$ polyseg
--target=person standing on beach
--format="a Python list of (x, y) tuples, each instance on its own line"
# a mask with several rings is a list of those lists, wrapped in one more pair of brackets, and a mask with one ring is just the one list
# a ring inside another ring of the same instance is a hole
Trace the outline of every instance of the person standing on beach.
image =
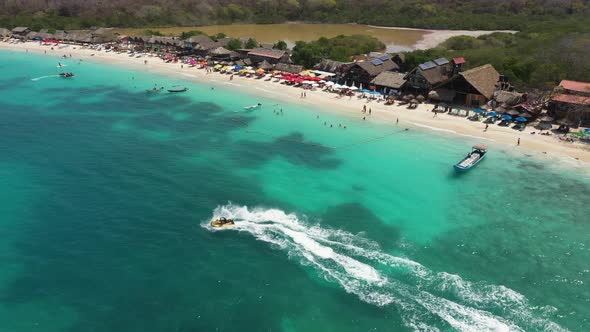
[(400, 124), (399, 123), (399, 118), (397, 118), (396, 121), (396, 125)]
[(363, 105), (363, 113), (365, 113), (367, 109), (366, 110), (366, 105), (367, 104)]
[(489, 124), (486, 124), (484, 131), (484, 132), (488, 130)]
[(520, 146), (520, 136), (517, 141), (517, 146)]
[(370, 109), (369, 107), (369, 115), (371, 115), (372, 111), (371, 107)]

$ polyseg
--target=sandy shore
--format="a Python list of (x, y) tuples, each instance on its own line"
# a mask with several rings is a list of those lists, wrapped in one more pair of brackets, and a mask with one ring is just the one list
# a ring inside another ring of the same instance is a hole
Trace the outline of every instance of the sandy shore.
[(511, 30), (432, 30), (412, 28), (396, 27), (390, 27), (376, 26), (368, 25), (371, 27), (381, 29), (403, 30), (420, 31), (426, 32), (423, 38), (410, 48), (416, 50), (418, 49), (423, 50), (433, 48), (437, 46), (452, 37), (461, 36), (467, 36), (476, 37), (497, 32), (510, 33), (516, 33), (519, 31)]
[(499, 30), (495, 31), (483, 31), (477, 30), (473, 31), (467, 30), (429, 30), (430, 32), (424, 36), (422, 40), (418, 41), (413, 47), (415, 49), (419, 49), (423, 50), (433, 48), (437, 46), (452, 37), (459, 36), (465, 36), (478, 37), (482, 35), (490, 34), (496, 32), (512, 33), (516, 33), (517, 31), (504, 30), (502, 31)]
[[(34, 52), (56, 57), (66, 54), (71, 54), (73, 58), (89, 60), (100, 63), (107, 63), (179, 78), (194, 82), (223, 85), (225, 87), (284, 102), (288, 101), (307, 105), (323, 112), (332, 112), (360, 120), (362, 117), (361, 110), (366, 103), (364, 99), (339, 98), (334, 94), (321, 91), (308, 91), (305, 99), (299, 98), (302, 90), (273, 82), (235, 76), (233, 81), (229, 82), (229, 75), (216, 73), (207, 74), (205, 70), (186, 66), (182, 69), (180, 64), (166, 63), (155, 57), (136, 58), (123, 54), (100, 52), (94, 50), (70, 46), (66, 48), (52, 50), (48, 47), (32, 42), (17, 44), (0, 43), (0, 49)], [(521, 132), (491, 124), (488, 131), (484, 132), (485, 123), (469, 121), (465, 118), (443, 114), (433, 117), (432, 104), (420, 104), (416, 110), (409, 110), (403, 106), (388, 106), (373, 101), (366, 105), (372, 109), (372, 115), (367, 117), (367, 121), (394, 125), (397, 119), (406, 127), (411, 126), (445, 135), (464, 137), (470, 141), (478, 140), (489, 145), (494, 145), (517, 154), (545, 158), (558, 159), (572, 165), (585, 166), (590, 162), (590, 145), (582, 143), (567, 143), (559, 141), (555, 136), (530, 135), (530, 131), (537, 131), (532, 128)], [(520, 147), (516, 144), (520, 137)], [(146, 65), (143, 60), (149, 60)]]

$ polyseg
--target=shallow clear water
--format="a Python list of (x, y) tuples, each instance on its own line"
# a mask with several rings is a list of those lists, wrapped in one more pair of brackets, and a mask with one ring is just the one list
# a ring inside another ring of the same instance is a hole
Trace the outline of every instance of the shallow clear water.
[[(58, 78), (57, 58), (2, 51), (0, 55), (0, 92), (0, 148), (0, 237), (0, 331), (358, 331), (465, 330), (587, 331), (590, 327), (590, 228), (590, 181), (583, 173), (529, 158), (518, 158), (493, 147), (488, 158), (466, 175), (456, 176), (450, 166), (462, 157), (475, 141), (365, 122), (222, 89), (127, 70), (71, 60), (64, 61), (77, 76), (70, 80)], [(149, 96), (142, 91), (154, 85), (188, 84), (190, 90), (186, 94)], [(237, 227), (215, 231), (207, 226), (211, 217), (223, 215), (238, 218)], [(261, 101), (264, 107), (246, 112), (243, 107)], [(283, 116), (272, 113), (283, 108)]]

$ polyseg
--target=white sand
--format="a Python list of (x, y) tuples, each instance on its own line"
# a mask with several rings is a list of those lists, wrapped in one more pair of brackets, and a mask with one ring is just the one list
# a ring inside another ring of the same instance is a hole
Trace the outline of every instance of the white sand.
[[(363, 116), (361, 110), (366, 101), (347, 97), (339, 98), (334, 94), (321, 91), (308, 91), (305, 100), (299, 97), (303, 90), (273, 82), (235, 76), (233, 81), (229, 82), (229, 75), (216, 73), (206, 74), (205, 70), (185, 66), (182, 70), (180, 64), (166, 63), (155, 57), (136, 58), (123, 54), (85, 49), (74, 46), (52, 50), (48, 47), (32, 42), (13, 44), (0, 42), (0, 49), (26, 51), (43, 54), (47, 50), (47, 56), (57, 57), (66, 54), (71, 54), (75, 58), (89, 60), (101, 63), (117, 64), (129, 68), (161, 74), (201, 83), (219, 84), (230, 89), (235, 89), (262, 97), (305, 104), (325, 112), (332, 112), (361, 120)], [(518, 155), (525, 155), (564, 161), (566, 165), (585, 166), (590, 162), (590, 145), (582, 143), (567, 143), (559, 141), (556, 136), (529, 135), (531, 131), (538, 131), (532, 128), (521, 132), (508, 128), (490, 124), (488, 132), (484, 132), (485, 123), (468, 121), (466, 118), (441, 114), (433, 119), (432, 104), (420, 104), (417, 109), (409, 110), (404, 106), (388, 106), (373, 101), (366, 105), (372, 109), (372, 116), (366, 116), (368, 122), (388, 123), (394, 126), (397, 118), (401, 125), (407, 127), (411, 126), (421, 130), (431, 130), (442, 135), (452, 135), (466, 138), (471, 142), (478, 137), (482, 143), (501, 147)], [(519, 137), (521, 141), (520, 146), (515, 145)], [(144, 60), (148, 60), (148, 64), (143, 64)]]

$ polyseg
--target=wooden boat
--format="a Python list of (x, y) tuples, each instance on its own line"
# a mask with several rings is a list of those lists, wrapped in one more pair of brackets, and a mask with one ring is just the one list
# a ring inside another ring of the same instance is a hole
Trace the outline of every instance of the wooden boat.
[(476, 166), (480, 161), (484, 159), (487, 153), (487, 147), (482, 145), (477, 145), (472, 147), (472, 151), (460, 162), (454, 165), (455, 170), (458, 172), (466, 172)]
[(61, 76), (59, 77), (65, 78), (69, 78), (74, 76), (74, 74), (70, 72), (66, 73), (62, 73), (58, 74)]
[(188, 88), (184, 87), (173, 87), (169, 89), (166, 91), (173, 93), (184, 92), (188, 90)]

